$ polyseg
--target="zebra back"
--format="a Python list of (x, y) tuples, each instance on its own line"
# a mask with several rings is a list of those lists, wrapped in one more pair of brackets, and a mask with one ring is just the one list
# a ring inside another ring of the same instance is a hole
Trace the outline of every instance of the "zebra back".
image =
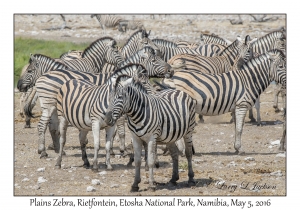
[(62, 56), (61, 54), (59, 58), (63, 60), (71, 60), (75, 59), (82, 58), (82, 55), (83, 51), (77, 50), (69, 50), (69, 51), (62, 54)]
[(173, 47), (171, 48), (178, 47), (177, 43), (167, 40), (163, 39), (152, 39), (152, 42), (156, 44), (158, 46)]
[(156, 44), (151, 41), (151, 39), (149, 39), (150, 31), (148, 33), (144, 30), (139, 30), (134, 33), (131, 36), (124, 45), (125, 46), (121, 47), (121, 53), (124, 58), (125, 59), (129, 57), (139, 50), (143, 48), (144, 47), (149, 46), (151, 47), (159, 53), (160, 51)]
[(200, 41), (204, 44), (219, 44), (225, 46), (229, 45), (228, 44), (227, 41), (224, 41), (226, 40), (216, 35), (212, 34), (213, 35), (203, 34), (201, 32), (200, 37)]
[[(99, 73), (103, 71), (103, 68), (106, 63), (108, 63), (116, 67), (118, 67), (123, 60), (122, 56), (121, 55), (118, 51), (116, 47), (116, 42), (113, 38), (109, 37), (103, 37), (99, 39), (98, 39), (92, 43), (83, 51), (81, 59), (69, 60), (63, 62), (72, 69), (75, 69), (79, 71), (88, 72)], [(103, 72), (107, 72), (106, 68)]]

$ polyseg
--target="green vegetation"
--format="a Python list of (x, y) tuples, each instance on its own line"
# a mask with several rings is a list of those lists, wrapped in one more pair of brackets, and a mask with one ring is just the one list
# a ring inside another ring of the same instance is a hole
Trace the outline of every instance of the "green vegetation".
[(47, 41), (43, 40), (31, 39), (25, 38), (21, 38), (17, 37), (19, 38), (15, 38), (14, 45), (14, 79), (15, 85), (19, 77), (22, 69), (28, 62), (30, 57), (30, 53), (35, 54), (42, 54), (53, 58), (57, 58), (62, 54), (70, 50), (84, 50), (91, 43), (80, 43), (78, 44), (70, 42)]

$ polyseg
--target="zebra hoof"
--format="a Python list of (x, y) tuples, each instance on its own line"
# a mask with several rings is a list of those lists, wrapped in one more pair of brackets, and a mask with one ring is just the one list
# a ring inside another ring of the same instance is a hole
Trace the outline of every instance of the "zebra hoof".
[(53, 144), (49, 144), (47, 148), (49, 150), (54, 150), (54, 145)]
[(275, 113), (277, 113), (281, 111), (277, 108), (275, 108)]
[(61, 169), (61, 165), (55, 165), (55, 169)]
[(98, 172), (98, 168), (94, 168), (93, 166), (92, 170), (94, 173)]
[(245, 155), (245, 151), (240, 151), (242, 150), (238, 151), (238, 155)]
[(41, 154), (40, 157), (41, 158), (39, 159), (44, 158), (48, 157), (48, 154), (44, 151), (43, 151), (39, 154)]
[(154, 186), (149, 186), (148, 189), (150, 192), (155, 192), (156, 191), (156, 187)]
[(252, 123), (256, 122), (256, 119), (254, 118), (250, 118), (250, 122)]
[(155, 165), (156, 168), (159, 168), (160, 166), (159, 162), (156, 162)]
[(168, 187), (172, 187), (177, 186), (177, 182), (169, 181), (167, 185)]
[(196, 182), (193, 180), (189, 181), (188, 182), (188, 186), (191, 187), (196, 185)]
[(31, 128), (31, 126), (26, 124), (25, 126), (24, 124), (24, 128)]
[(133, 187), (132, 185), (130, 192), (138, 192), (139, 191), (139, 187)]
[(107, 170), (111, 170), (109, 171), (113, 170), (113, 167), (110, 165), (108, 165), (107, 168)]
[(204, 122), (204, 120), (199, 120), (198, 123), (203, 124)]

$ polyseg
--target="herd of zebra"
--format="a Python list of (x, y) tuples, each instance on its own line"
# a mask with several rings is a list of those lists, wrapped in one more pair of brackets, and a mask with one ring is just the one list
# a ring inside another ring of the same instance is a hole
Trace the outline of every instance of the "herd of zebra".
[[(39, 99), (42, 112), (38, 126), (38, 153), (43, 157), (47, 156), (45, 144), (45, 133), (48, 125), (53, 143), (47, 149), (54, 149), (58, 156), (56, 163), (57, 168), (61, 167), (68, 123), (78, 129), (84, 167), (98, 171), (98, 152), (100, 148), (100, 129), (106, 129), (106, 141), (105, 145), (107, 169), (113, 169), (110, 162), (113, 140), (117, 132), (120, 140), (120, 152), (124, 155), (128, 153), (125, 147), (125, 121), (131, 133), (131, 138), (134, 154), (130, 154), (130, 164), (135, 161), (135, 176), (131, 191), (138, 191), (141, 180), (140, 174), (142, 146), (145, 150), (147, 169), (149, 173), (149, 190), (155, 190), (153, 171), (154, 166), (159, 167), (156, 154), (157, 144), (165, 145), (173, 160), (173, 173), (169, 184), (174, 186), (179, 178), (178, 169), (178, 145), (181, 140), (181, 150), (186, 156), (188, 163), (188, 185), (195, 185), (192, 163), (192, 157), (195, 151), (192, 139), (193, 131), (196, 124), (196, 113), (200, 115), (200, 122), (204, 122), (201, 116), (212, 116), (231, 112), (235, 126), (235, 139), (234, 148), (239, 155), (244, 153), (241, 142), (241, 137), (246, 114), (255, 105), (258, 109), (257, 120), (260, 124), (259, 105), (259, 95), (274, 81), (281, 85), (280, 90), (285, 97), (286, 85), (286, 31), (275, 31), (258, 38), (251, 39), (249, 34), (243, 39), (239, 36), (232, 42), (214, 35), (200, 34), (201, 42), (197, 43), (191, 43), (182, 40), (174, 42), (162, 39), (150, 39), (150, 32), (140, 29), (133, 33), (122, 47), (117, 47), (117, 43), (112, 37), (102, 37), (94, 41), (83, 51), (72, 50), (63, 54), (58, 58), (53, 58), (40, 54), (30, 54), (29, 64), (25, 66), (17, 85), (18, 90), (23, 93), (21, 101), (26, 119), (26, 127), (30, 127), (30, 118), (33, 117), (32, 110), (37, 99)], [(94, 158), (91, 167), (86, 154), (87, 137), (88, 131), (92, 131), (94, 139)], [(285, 126), (280, 148), (285, 151)]]

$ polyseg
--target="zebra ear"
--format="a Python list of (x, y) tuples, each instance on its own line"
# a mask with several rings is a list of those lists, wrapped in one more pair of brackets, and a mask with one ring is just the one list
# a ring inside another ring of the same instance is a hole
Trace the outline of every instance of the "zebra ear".
[(238, 34), (237, 39), (240, 43), (242, 40), (240, 36)]
[(252, 43), (256, 41), (257, 41), (258, 38), (256, 37), (249, 42)]
[(248, 34), (245, 38), (245, 44), (247, 45), (250, 40), (250, 36)]
[(30, 54), (30, 59), (33, 60), (36, 58), (34, 56), (31, 52)]

